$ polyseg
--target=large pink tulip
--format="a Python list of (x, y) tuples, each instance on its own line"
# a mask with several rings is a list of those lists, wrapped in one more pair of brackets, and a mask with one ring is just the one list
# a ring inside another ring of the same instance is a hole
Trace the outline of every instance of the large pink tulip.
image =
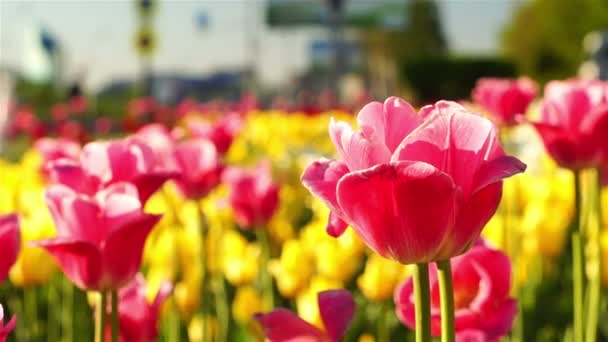
[(21, 241), (18, 217), (12, 213), (7, 215), (0, 215), (0, 283), (4, 281), (6, 278), (12, 265), (16, 262), (21, 246)]
[(382, 256), (407, 264), (446, 259), (464, 252), (479, 236), (482, 229), (497, 209), (502, 193), (502, 179), (521, 172), (525, 169), (525, 165), (514, 157), (506, 156), (498, 140), (496, 129), (490, 120), (470, 112), (456, 103), (443, 101), (422, 108), (418, 114), (407, 102), (397, 98), (388, 98), (384, 104), (373, 102), (364, 107), (358, 115), (358, 121), (361, 131), (354, 131), (347, 123), (331, 121), (330, 135), (342, 160), (321, 159), (308, 166), (302, 176), (303, 183), (314, 195), (325, 201), (332, 211), (329, 218), (328, 233), (339, 236), (349, 223), (369, 247)]
[(223, 166), (220, 161), (217, 151), (214, 145), (208, 140), (198, 138), (189, 140), (176, 144), (174, 148), (174, 158), (177, 164), (179, 170), (178, 175), (175, 179), (175, 183), (183, 194), (188, 198), (199, 199), (206, 195), (221, 182), (221, 175), (223, 170)]
[(537, 94), (537, 85), (531, 80), (527, 78), (511, 79), (489, 78), (481, 78), (477, 82), (472, 94), (473, 101), (491, 114), (495, 121), (500, 125), (511, 126), (517, 123), (516, 116), (525, 113), (528, 106)]
[(150, 146), (136, 139), (125, 139), (105, 142), (93, 142), (85, 145), (78, 161), (62, 159), (50, 164), (51, 179), (56, 182), (68, 186), (81, 193), (89, 195), (93, 195), (98, 191), (110, 185), (120, 182), (126, 182), (133, 183), (137, 188), (140, 200), (144, 202), (168, 179), (175, 175), (172, 171), (165, 169)]
[[(172, 291), (172, 285), (168, 282), (163, 282), (160, 287), (152, 303), (147, 302), (147, 292), (145, 279), (141, 274), (137, 274), (131, 282), (119, 291), (118, 299), (119, 323), (120, 328), (119, 335), (119, 341), (124, 342), (151, 342), (157, 340), (159, 333), (158, 325), (160, 316), (160, 310), (162, 305)], [(105, 331), (108, 339), (111, 335), (111, 326), (109, 321)]]
[(553, 81), (548, 83), (545, 88), (541, 109), (541, 120), (533, 123), (541, 138), (548, 152), (560, 166), (576, 170), (588, 167), (597, 167), (606, 157), (608, 129), (608, 103), (606, 95), (606, 84), (599, 81), (566, 80), (568, 81)]
[(226, 170), (223, 175), (223, 179), (230, 186), (229, 201), (234, 213), (235, 220), (241, 227), (250, 229), (258, 227), (268, 222), (278, 207), (278, 196), (279, 186), (273, 181), (269, 165), (264, 162), (258, 165), (255, 169), (248, 171), (234, 167)]
[[(460, 341), (498, 341), (500, 337), (507, 335), (510, 330), (517, 311), (516, 301), (509, 297), (511, 282), (511, 265), (508, 257), (500, 251), (478, 244), (462, 255), (451, 259), (454, 289), (455, 313), (455, 329)], [(415, 308), (412, 279), (409, 279), (396, 289), (395, 296), (396, 311), (399, 318), (404, 324), (413, 329), (415, 325)], [(431, 291), (431, 331), (434, 336), (441, 336), (440, 297), (436, 268), (433, 263), (429, 276)]]
[(6, 326), (3, 322), (4, 320), (4, 313), (2, 305), (0, 305), (0, 342), (5, 342), (8, 335), (15, 328), (16, 322), (16, 318), (17, 317), (13, 316)]
[(140, 267), (144, 243), (153, 226), (159, 221), (161, 215), (151, 215), (142, 212), (142, 206), (137, 195), (137, 190), (131, 183), (116, 183), (92, 196), (81, 194), (63, 185), (54, 185), (48, 188), (45, 195), (47, 204), (49, 208), (57, 230), (57, 236), (52, 239), (37, 241), (37, 245), (44, 247), (57, 261), (65, 274), (74, 284), (83, 289), (92, 290), (100, 290), (117, 289), (128, 283), (135, 275)]
[(325, 328), (324, 331), (303, 320), (290, 311), (282, 308), (276, 309), (269, 313), (256, 315), (256, 319), (262, 325), (267, 342), (286, 342), (290, 341), (313, 342), (336, 342), (341, 341), (353, 319), (356, 308), (356, 305), (350, 293), (345, 290), (331, 290), (318, 293), (318, 302), (321, 319)]

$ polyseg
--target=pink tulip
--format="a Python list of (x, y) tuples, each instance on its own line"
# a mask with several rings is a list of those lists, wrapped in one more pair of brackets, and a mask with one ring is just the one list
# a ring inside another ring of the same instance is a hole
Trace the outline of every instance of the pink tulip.
[(3, 322), (4, 318), (4, 313), (2, 305), (0, 305), (0, 342), (5, 342), (8, 335), (15, 328), (16, 322), (16, 318), (17, 317), (13, 316), (6, 326)]
[(204, 197), (221, 182), (221, 174), (224, 166), (220, 163), (218, 154), (214, 145), (209, 141), (205, 139), (193, 139), (176, 144), (174, 148), (174, 157), (180, 172), (174, 181), (180, 190), (186, 197), (194, 199), (199, 199)]
[[(483, 245), (476, 245), (466, 253), (451, 260), (454, 288), (455, 312), (455, 329), (460, 341), (498, 341), (500, 337), (507, 335), (510, 330), (517, 311), (516, 301), (509, 297), (511, 282), (511, 265), (508, 257), (499, 250), (495, 250)], [(415, 313), (413, 289), (413, 281), (409, 279), (396, 289), (395, 296), (396, 311), (399, 318), (405, 325), (413, 329), (415, 325)], [(429, 277), (431, 289), (431, 331), (434, 336), (441, 336), (440, 300), (439, 287), (435, 264), (431, 268)]]
[(129, 182), (134, 184), (137, 188), (141, 202), (145, 202), (165, 181), (175, 175), (171, 171), (163, 169), (161, 162), (157, 158), (153, 150), (147, 145), (135, 139), (124, 139), (105, 142), (93, 142), (84, 146), (79, 161), (60, 160), (50, 164), (51, 179), (56, 182), (68, 186), (81, 193), (89, 195), (93, 195), (98, 191), (112, 184), (120, 182)]
[(537, 85), (531, 80), (527, 78), (511, 79), (489, 78), (480, 78), (477, 82), (472, 94), (473, 101), (490, 113), (495, 120), (500, 125), (511, 126), (517, 123), (516, 116), (525, 113), (528, 106), (537, 94)]
[(6, 278), (12, 265), (16, 262), (21, 246), (21, 236), (19, 226), (19, 220), (16, 214), (10, 214), (6, 215), (0, 215), (0, 283), (4, 281)]
[(308, 341), (313, 342), (334, 342), (341, 341), (353, 319), (356, 308), (356, 305), (350, 293), (345, 290), (330, 290), (318, 293), (318, 302), (321, 319), (325, 328), (324, 331), (303, 320), (289, 310), (280, 308), (266, 314), (257, 314), (256, 319), (262, 327), (265, 335), (268, 342)]
[(178, 166), (176, 163), (174, 153), (174, 146), (176, 142), (175, 136), (171, 133), (167, 127), (161, 124), (155, 123), (146, 125), (139, 129), (133, 136), (134, 139), (149, 146), (152, 149), (156, 156), (157, 168), (169, 171), (178, 172)]
[(336, 237), (350, 224), (367, 245), (380, 255), (407, 264), (445, 259), (463, 253), (479, 236), (482, 229), (497, 209), (502, 193), (502, 179), (521, 172), (525, 169), (525, 165), (514, 157), (506, 156), (498, 140), (495, 126), (486, 118), (469, 112), (463, 107), (453, 102), (440, 101), (434, 105), (423, 107), (418, 114), (406, 101), (394, 97), (386, 100), (384, 104), (373, 102), (364, 107), (358, 115), (358, 121), (361, 131), (356, 132), (345, 122), (330, 122), (330, 135), (342, 160), (321, 159), (308, 166), (302, 176), (302, 182), (316, 196), (325, 201), (332, 211), (329, 218), (328, 233)]
[(223, 178), (230, 188), (229, 201), (234, 213), (235, 221), (243, 228), (252, 229), (266, 224), (271, 218), (278, 206), (278, 197), (279, 187), (272, 179), (269, 163), (260, 163), (255, 169), (248, 171), (236, 168), (230, 168), (224, 173)]
[(45, 194), (46, 202), (56, 226), (57, 236), (52, 239), (37, 241), (37, 245), (44, 247), (56, 260), (67, 277), (80, 288), (90, 290), (100, 290), (117, 289), (128, 283), (135, 275), (140, 267), (144, 243), (153, 226), (158, 222), (161, 216), (143, 213), (141, 204), (137, 195), (137, 189), (131, 183), (116, 183), (92, 196), (78, 193), (65, 185), (54, 185), (48, 188)]
[(596, 167), (606, 158), (608, 129), (608, 102), (606, 96), (606, 85), (599, 81), (566, 80), (568, 81), (552, 81), (546, 85), (541, 108), (541, 118), (539, 122), (533, 123), (543, 141), (548, 152), (560, 166), (576, 170), (588, 167)]
[(78, 160), (81, 150), (80, 146), (77, 142), (70, 139), (58, 138), (57, 139), (47, 137), (39, 139), (35, 142), (34, 147), (42, 157), (42, 172), (44, 176), (48, 178), (50, 175), (49, 164), (60, 159)]
[(229, 114), (222, 117), (221, 119), (214, 123), (200, 120), (191, 120), (188, 122), (188, 126), (193, 136), (196, 137), (208, 139), (213, 142), (220, 154), (225, 154), (229, 149), (235, 137), (241, 129), (242, 123), (242, 118), (236, 114)]
[[(118, 299), (119, 323), (120, 328), (119, 335), (119, 341), (124, 342), (151, 342), (157, 340), (159, 333), (158, 326), (161, 306), (171, 293), (172, 289), (172, 285), (168, 282), (162, 283), (152, 303), (147, 302), (147, 292), (145, 280), (141, 274), (137, 274), (133, 280), (126, 286), (119, 291)], [(106, 329), (107, 341), (111, 335), (111, 326), (109, 321)]]

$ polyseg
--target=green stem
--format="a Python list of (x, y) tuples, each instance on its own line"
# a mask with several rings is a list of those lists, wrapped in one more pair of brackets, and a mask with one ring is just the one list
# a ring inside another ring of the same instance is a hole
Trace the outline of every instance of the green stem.
[(205, 299), (207, 292), (207, 283), (208, 279), (207, 270), (207, 256), (206, 243), (208, 228), (204, 213), (200, 205), (200, 203), (196, 202), (199, 215), (199, 226), (201, 237), (200, 245), (201, 279), (201, 292), (200, 299), (202, 304), (201, 309), (201, 338), (203, 341), (210, 340), (208, 325), (208, 320), (207, 313), (209, 308), (204, 307), (209, 303)]
[(105, 324), (106, 316), (107, 295), (105, 291), (101, 291), (100, 294), (99, 302), (96, 308), (95, 333), (95, 342), (104, 342), (104, 337), (106, 322)]
[(589, 263), (592, 269), (589, 275), (590, 276), (587, 293), (589, 301), (588, 304), (585, 336), (587, 342), (596, 342), (601, 300), (601, 272), (602, 268), (601, 261), (601, 246), (600, 235), (602, 223), (601, 196), (601, 174), (600, 170), (596, 170), (596, 180), (592, 184), (596, 185), (593, 191), (594, 199), (590, 202), (593, 204), (595, 213), (594, 214), (595, 222), (588, 227), (593, 228), (588, 237), (588, 241), (592, 244), (590, 250), (591, 250)]
[(437, 261), (439, 287), (440, 293), (441, 321), (441, 342), (455, 342), (455, 329), (454, 306), (454, 295), (452, 275), (450, 259)]
[(62, 279), (62, 304), (62, 323), (62, 336), (64, 342), (73, 342), (73, 326), (74, 304), (74, 287), (70, 281), (64, 276)]
[(268, 270), (268, 265), (270, 258), (270, 243), (268, 235), (265, 229), (259, 227), (254, 231), (256, 231), (257, 239), (261, 246), (261, 253), (259, 269), (260, 284), (262, 288), (263, 294), (263, 298), (266, 310), (271, 310), (274, 306), (274, 296), (273, 285), (271, 275)]
[(389, 302), (384, 301), (380, 303), (379, 311), (379, 315), (377, 327), (378, 331), (377, 332), (377, 342), (388, 342), (390, 339), (390, 326), (389, 316), (391, 313), (391, 308)]
[(177, 302), (174, 297), (172, 300), (172, 313), (169, 318), (169, 342), (179, 342), (181, 338), (180, 333), (181, 333), (180, 314), (177, 306)]
[(428, 263), (422, 263), (420, 264), (415, 264), (413, 278), (414, 284), (415, 306), (415, 331), (416, 335), (415, 342), (430, 342), (431, 338), (430, 323), (431, 323), (430, 314), (430, 292), (428, 274)]
[(213, 283), (214, 281), (214, 293), (216, 309), (217, 320), (216, 341), (222, 342), (227, 341), (227, 333), (229, 326), (230, 320), (230, 316), (226, 294), (225, 283), (222, 274), (218, 272), (214, 276)]
[(119, 331), (120, 329), (119, 317), (118, 294), (118, 290), (112, 290), (111, 293), (111, 330), (112, 342), (118, 342)]
[(55, 310), (60, 306), (60, 301), (58, 297), (57, 289), (55, 285), (57, 284), (57, 278), (54, 277), (49, 284), (47, 290), (48, 299), (47, 308), (47, 316), (46, 333), (48, 342), (56, 342), (59, 338), (58, 333), (58, 329), (60, 325), (60, 320), (61, 316), (54, 315)]
[(571, 237), (572, 241), (573, 275), (573, 297), (574, 315), (573, 332), (575, 341), (584, 341), (584, 293), (584, 259), (581, 236), (582, 226), (581, 213), (582, 205), (582, 198), (580, 182), (580, 171), (575, 171), (575, 207), (576, 209), (574, 230)]
[(27, 333), (29, 340), (33, 341), (37, 340), (39, 336), (38, 315), (38, 306), (37, 300), (36, 287), (32, 286), (24, 287), (24, 299), (25, 305), (24, 309), (28, 328)]

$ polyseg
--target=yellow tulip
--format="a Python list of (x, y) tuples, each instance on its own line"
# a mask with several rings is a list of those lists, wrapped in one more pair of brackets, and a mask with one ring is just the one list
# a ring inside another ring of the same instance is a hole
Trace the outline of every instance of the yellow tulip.
[(392, 297), (394, 290), (400, 282), (408, 276), (407, 267), (391, 260), (383, 258), (373, 252), (366, 262), (364, 273), (358, 278), (357, 283), (361, 291), (366, 298), (373, 301), (382, 301)]
[(234, 300), (232, 304), (232, 311), (234, 319), (238, 322), (242, 323), (246, 323), (250, 321), (255, 313), (261, 312), (265, 310), (260, 294), (251, 286), (245, 286), (237, 288)]
[(301, 318), (318, 327), (324, 329), (320, 315), (318, 305), (318, 293), (326, 290), (342, 288), (342, 284), (336, 281), (326, 279), (317, 276), (312, 279), (309, 287), (303, 292), (297, 296), (296, 301), (298, 314)]
[(243, 285), (254, 281), (258, 273), (258, 262), (261, 252), (259, 246), (253, 243), (248, 243), (247, 240), (234, 230), (231, 230), (226, 232), (222, 238), (222, 269), (226, 278), (232, 285), (237, 286)]
[(313, 257), (305, 247), (299, 240), (289, 240), (283, 246), (280, 259), (276, 260), (272, 260), (269, 264), (269, 270), (276, 280), (279, 292), (286, 298), (292, 298), (305, 288), (308, 284), (310, 277), (314, 272)]

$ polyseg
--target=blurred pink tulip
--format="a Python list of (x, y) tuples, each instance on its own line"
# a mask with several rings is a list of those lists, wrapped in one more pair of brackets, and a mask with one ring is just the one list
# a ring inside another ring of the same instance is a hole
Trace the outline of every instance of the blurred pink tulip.
[(37, 241), (36, 245), (42, 246), (55, 258), (65, 274), (74, 284), (83, 289), (92, 290), (100, 290), (117, 289), (128, 283), (138, 271), (141, 263), (144, 243), (153, 226), (158, 222), (161, 216), (143, 213), (141, 204), (137, 195), (137, 190), (131, 183), (115, 183), (91, 196), (78, 193), (65, 185), (53, 185), (48, 188), (45, 195), (47, 203), (57, 230), (57, 237), (50, 239)]
[(337, 342), (342, 340), (354, 317), (356, 305), (350, 293), (345, 290), (331, 290), (318, 293), (318, 302), (321, 319), (325, 328), (324, 331), (301, 319), (295, 314), (288, 310), (280, 308), (266, 314), (257, 314), (256, 319), (262, 327), (265, 335), (268, 342), (286, 342), (290, 341), (313, 342)]
[(191, 120), (187, 123), (192, 135), (199, 138), (209, 139), (213, 143), (220, 154), (225, 154), (229, 149), (235, 137), (241, 129), (242, 124), (242, 118), (236, 114), (227, 114), (217, 121), (218, 122), (212, 123), (201, 120)]
[(155, 154), (157, 163), (159, 169), (178, 172), (178, 166), (176, 163), (174, 153), (174, 146), (176, 142), (175, 134), (172, 134), (166, 126), (156, 123), (143, 126), (133, 136), (134, 139), (149, 146)]
[[(495, 250), (483, 245), (476, 245), (466, 253), (451, 260), (454, 288), (455, 314), (455, 329), (460, 341), (497, 341), (503, 336), (507, 335), (510, 330), (517, 311), (516, 301), (509, 297), (511, 282), (511, 265), (508, 257), (499, 250)], [(413, 289), (413, 281), (409, 279), (396, 289), (395, 296), (396, 311), (399, 318), (405, 325), (413, 329), (415, 325), (415, 313)], [(440, 297), (436, 268), (433, 263), (429, 276), (431, 291), (431, 331), (434, 336), (441, 336)]]
[(199, 199), (204, 197), (221, 182), (221, 175), (223, 170), (223, 166), (220, 162), (215, 146), (209, 141), (205, 139), (192, 139), (176, 144), (174, 148), (174, 157), (179, 170), (178, 175), (175, 179), (176, 184), (180, 190), (186, 197), (194, 199)]
[(490, 78), (480, 78), (472, 92), (472, 98), (475, 103), (490, 113), (498, 125), (512, 126), (517, 123), (516, 116), (525, 114), (528, 106), (536, 96), (538, 87), (535, 82), (527, 78), (512, 79)]
[(345, 122), (330, 122), (330, 135), (342, 160), (319, 160), (308, 166), (302, 176), (302, 182), (316, 196), (325, 201), (332, 211), (329, 218), (328, 233), (336, 237), (350, 224), (367, 245), (380, 255), (407, 264), (445, 259), (463, 253), (479, 236), (482, 229), (497, 209), (502, 193), (502, 179), (521, 172), (525, 169), (525, 164), (513, 157), (506, 156), (498, 140), (495, 126), (486, 118), (469, 112), (463, 107), (453, 102), (442, 101), (422, 108), (418, 114), (406, 101), (394, 97), (386, 100), (384, 104), (373, 102), (364, 107), (357, 117), (361, 132), (356, 132)]
[(9, 214), (7, 215), (0, 215), (0, 283), (4, 281), (6, 278), (12, 265), (16, 262), (21, 246), (21, 237), (18, 217), (14, 214)]
[(165, 181), (174, 176), (174, 172), (164, 169), (150, 146), (135, 139), (124, 139), (105, 142), (93, 142), (84, 146), (79, 161), (75, 161), (62, 159), (50, 164), (50, 177), (53, 181), (70, 187), (78, 192), (89, 195), (93, 195), (98, 191), (112, 184), (120, 182), (129, 182), (134, 184), (137, 188), (141, 202), (145, 203), (150, 196), (161, 187)]
[(44, 137), (39, 139), (35, 142), (34, 147), (42, 157), (42, 172), (45, 177), (49, 177), (50, 175), (49, 164), (60, 159), (78, 160), (80, 154), (81, 148), (77, 142), (70, 139), (59, 138), (55, 139), (55, 138)]
[(6, 326), (3, 322), (4, 320), (4, 313), (2, 305), (0, 305), (0, 342), (5, 342), (8, 335), (15, 328), (16, 322), (16, 318), (17, 317), (13, 316)]
[(273, 181), (269, 164), (265, 162), (261, 162), (255, 169), (248, 171), (234, 167), (227, 169), (223, 175), (223, 180), (230, 186), (229, 201), (235, 216), (235, 220), (242, 228), (251, 229), (261, 226), (267, 223), (271, 218), (278, 206), (279, 196), (278, 197), (279, 186)]
[(608, 133), (608, 103), (606, 95), (606, 84), (599, 81), (568, 80), (550, 82), (545, 86), (544, 97), (541, 107), (541, 119), (533, 124), (542, 139), (547, 151), (560, 166), (575, 170), (588, 167), (597, 167), (607, 155), (608, 151), (607, 139)]
[[(158, 325), (160, 316), (161, 307), (172, 291), (172, 285), (168, 282), (163, 282), (160, 287), (152, 303), (147, 302), (147, 291), (145, 279), (141, 274), (137, 274), (131, 282), (119, 291), (118, 299), (119, 323), (120, 328), (119, 335), (119, 341), (124, 342), (151, 342), (157, 340), (159, 333)], [(109, 340), (111, 333), (111, 326), (109, 321), (106, 330), (107, 340)]]

